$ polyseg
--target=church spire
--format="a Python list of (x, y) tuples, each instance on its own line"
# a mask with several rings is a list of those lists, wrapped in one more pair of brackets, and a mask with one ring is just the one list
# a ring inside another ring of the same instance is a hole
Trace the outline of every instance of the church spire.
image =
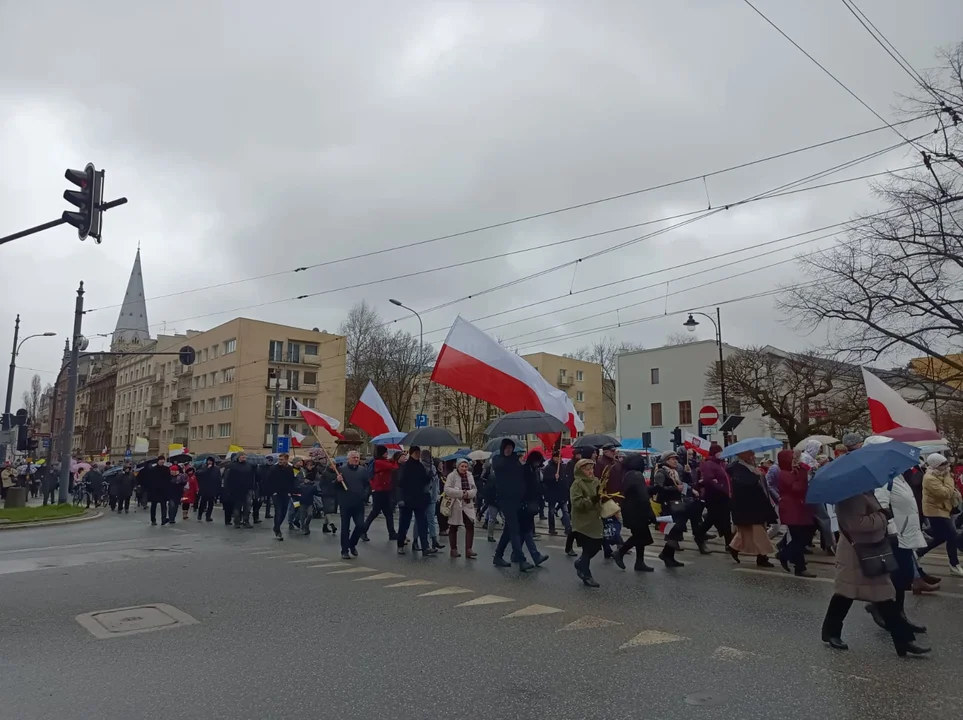
[(138, 248), (119, 315), (116, 327), (112, 336), (111, 349), (115, 350), (120, 346), (135, 344), (142, 344), (150, 339), (139, 246)]

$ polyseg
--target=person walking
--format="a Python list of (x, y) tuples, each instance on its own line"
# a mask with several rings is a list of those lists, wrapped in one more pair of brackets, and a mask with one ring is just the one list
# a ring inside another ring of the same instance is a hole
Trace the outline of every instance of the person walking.
[(630, 532), (630, 536), (615, 552), (614, 561), (621, 569), (625, 569), (624, 558), (632, 548), (636, 551), (634, 570), (642, 572), (651, 572), (655, 569), (645, 563), (643, 549), (653, 543), (650, 525), (655, 523), (656, 518), (652, 508), (644, 474), (644, 458), (638, 454), (630, 454), (624, 462), (623, 486), (625, 495), (622, 505), (622, 525)]
[(281, 532), (281, 527), (293, 498), (297, 491), (294, 468), (289, 464), (289, 454), (283, 452), (278, 455), (278, 462), (270, 468), (267, 481), (273, 493), (273, 529), (275, 538), (279, 541), (283, 541), (283, 536)]
[(474, 559), (478, 555), (472, 550), (474, 535), (474, 525), (476, 518), (475, 499), (477, 495), (477, 490), (473, 476), (469, 469), (469, 463), (467, 459), (461, 458), (457, 460), (455, 470), (448, 475), (444, 489), (444, 497), (451, 499), (451, 505), (448, 517), (448, 527), (450, 551), (450, 557), (455, 558), (462, 557), (458, 551), (458, 530), (463, 524), (465, 528), (465, 555), (467, 559)]
[(493, 564), (497, 567), (510, 567), (511, 563), (505, 561), (503, 556), (508, 544), (512, 546), (512, 562), (518, 562), (521, 571), (526, 572), (534, 567), (525, 559), (521, 538), (521, 531), (519, 525), (519, 515), (525, 493), (524, 468), (515, 453), (515, 442), (508, 437), (501, 441), (499, 454), (492, 458), (493, 481), (490, 482), (494, 504), (503, 515), (504, 523), (502, 532), (495, 549)]
[[(666, 568), (681, 568), (685, 565), (675, 558), (675, 554), (680, 548), (680, 543), (684, 535), (688, 522), (692, 519), (694, 530), (700, 530), (695, 524), (701, 512), (701, 504), (689, 496), (686, 484), (682, 481), (679, 471), (680, 467), (678, 454), (667, 450), (661, 457), (661, 466), (655, 474), (652, 484), (658, 494), (658, 500), (665, 514), (671, 515), (673, 523), (665, 538), (664, 546), (659, 556)], [(704, 539), (697, 535), (696, 540), (701, 552), (705, 549)]]
[(834, 590), (821, 630), (821, 640), (836, 650), (847, 650), (848, 646), (841, 638), (844, 621), (854, 601), (858, 600), (873, 603), (888, 628), (898, 655), (921, 655), (929, 652), (930, 648), (917, 643), (913, 632), (900, 613), (896, 603), (896, 592), (888, 574), (866, 574), (860, 558), (879, 553), (879, 546), (886, 543), (888, 523), (892, 512), (884, 509), (872, 492), (866, 492), (839, 502), (835, 506), (841, 535), (837, 548)]
[(572, 531), (573, 539), (581, 549), (581, 554), (574, 564), (578, 576), (586, 586), (596, 588), (600, 586), (593, 576), (590, 565), (591, 561), (602, 549), (603, 525), (601, 514), (601, 494), (600, 481), (594, 476), (594, 462), (589, 459), (578, 460), (574, 468), (570, 494), (572, 513)]
[(963, 576), (963, 568), (959, 566), (957, 533), (951, 515), (960, 502), (960, 492), (956, 489), (947, 458), (940, 453), (932, 453), (926, 459), (927, 469), (922, 482), (923, 514), (929, 522), (929, 530), (932, 538), (924, 549), (917, 551), (918, 557), (922, 557), (931, 550), (945, 543), (951, 575)]
[(300, 519), (300, 530), (302, 535), (306, 536), (310, 535), (310, 525), (313, 519), (314, 499), (318, 493), (317, 474), (313, 468), (313, 463), (309, 460), (300, 478), (297, 489), (297, 493), (299, 498), (297, 511)]
[(571, 530), (571, 521), (568, 506), (568, 490), (559, 451), (554, 450), (550, 461), (546, 465), (542, 474), (542, 483), (548, 511), (548, 535), (558, 535), (556, 528), (556, 512), (560, 512), (562, 526), (567, 537)]
[(252, 495), (252, 509), (253, 525), (261, 523), (260, 510), (264, 506), (264, 519), (272, 519), (272, 507), (274, 494), (269, 477), (275, 465), (276, 460), (274, 455), (267, 455), (262, 463), (254, 466), (254, 479), (255, 483)]
[[(560, 483), (564, 490), (565, 501), (569, 506), (570, 514), (571, 512), (570, 502), (571, 488), (574, 481), (574, 471), (577, 464), (583, 457), (581, 448), (572, 446), (572, 457), (569, 462), (563, 465), (560, 477)], [(575, 539), (574, 534), (570, 528), (566, 535), (565, 552), (566, 556), (573, 557), (579, 556), (574, 549), (574, 543)]]
[(777, 454), (779, 499), (779, 522), (788, 527), (789, 541), (776, 555), (784, 570), (789, 571), (792, 563), (796, 576), (812, 578), (817, 576), (807, 570), (805, 552), (815, 533), (815, 519), (811, 506), (806, 503), (806, 495), (808, 491), (808, 470), (799, 464), (799, 455), (791, 450), (782, 450)]
[(704, 538), (713, 527), (720, 537), (724, 538), (727, 552), (733, 537), (730, 502), (732, 485), (725, 463), (720, 456), (723, 448), (716, 442), (710, 444), (708, 456), (699, 465), (696, 487), (705, 505), (705, 518), (698, 535)]
[(187, 464), (184, 474), (186, 481), (182, 489), (183, 494), (181, 499), (182, 519), (187, 521), (192, 506), (197, 506), (199, 495), (199, 484), (193, 466)]
[(155, 463), (142, 469), (139, 476), (144, 485), (150, 507), (150, 518), (152, 527), (157, 525), (157, 509), (160, 505), (162, 526), (167, 525), (168, 521), (167, 515), (170, 480), (170, 470), (166, 464), (166, 459), (164, 455), (159, 455)]
[(394, 525), (393, 478), (399, 466), (399, 460), (402, 464), (407, 459), (405, 455), (401, 454), (398, 461), (387, 457), (387, 447), (383, 445), (376, 445), (373, 464), (373, 473), (370, 484), (372, 495), (372, 503), (371, 510), (364, 524), (363, 541), (369, 541), (368, 532), (373, 522), (380, 515), (384, 515), (390, 541), (397, 541), (397, 536)]
[(235, 528), (253, 529), (250, 518), (253, 495), (255, 487), (255, 467), (247, 461), (246, 453), (241, 452), (236, 457), (235, 461), (230, 464), (224, 476), (224, 486), (231, 505), (233, 523)]
[(756, 566), (770, 568), (774, 566), (767, 556), (775, 551), (766, 529), (766, 525), (777, 522), (776, 512), (772, 503), (765, 478), (755, 464), (755, 453), (751, 450), (738, 455), (735, 461), (727, 469), (732, 482), (731, 514), (736, 533), (730, 544), (730, 553), (736, 562), (740, 562), (739, 553), (756, 555)]
[(438, 551), (429, 546), (426, 513), (428, 502), (428, 486), (430, 479), (428, 472), (421, 460), (421, 449), (417, 446), (409, 447), (408, 458), (401, 468), (399, 479), (400, 498), (402, 503), (397, 538), (397, 551), (400, 556), (405, 554), (405, 541), (412, 520), (415, 524), (415, 533), (420, 541), (420, 546), (423, 556), (434, 556)]
[(200, 498), (198, 508), (197, 518), (200, 522), (203, 516), (207, 522), (212, 522), (212, 514), (215, 501), (221, 486), (221, 473), (213, 456), (208, 456), (202, 469), (197, 473)]
[(341, 470), (342, 481), (337, 485), (341, 517), (341, 531), (340, 538), (342, 559), (348, 559), (358, 556), (357, 545), (364, 531), (365, 525), (364, 509), (368, 480), (367, 469), (361, 466), (359, 453), (355, 450), (350, 450), (347, 456), (347, 463)]
[(132, 467), (129, 463), (125, 463), (122, 472), (113, 476), (112, 481), (116, 477), (116, 488), (117, 514), (122, 513), (129, 514), (130, 501), (134, 490), (135, 479), (132, 471)]
[(535, 567), (539, 567), (550, 557), (539, 551), (535, 542), (535, 517), (539, 515), (539, 510), (544, 507), (541, 484), (542, 468), (544, 457), (539, 451), (532, 451), (528, 455), (523, 466), (524, 493), (519, 512), (519, 531), (523, 545), (528, 549)]
[[(428, 495), (426, 510), (426, 522), (427, 530), (431, 544), (431, 548), (437, 551), (446, 547), (439, 540), (438, 536), (439, 530), (439, 524), (437, 514), (439, 500), (441, 492), (441, 487), (439, 475), (435, 462), (429, 450), (424, 448), (421, 453), (421, 461), (424, 466), (429, 477), (429, 481), (426, 491)], [(417, 538), (413, 543), (413, 549), (417, 550)]]
[(187, 477), (178, 464), (172, 464), (170, 467), (170, 482), (168, 492), (168, 524), (175, 524), (178, 507), (182, 505), (184, 495), (187, 484)]

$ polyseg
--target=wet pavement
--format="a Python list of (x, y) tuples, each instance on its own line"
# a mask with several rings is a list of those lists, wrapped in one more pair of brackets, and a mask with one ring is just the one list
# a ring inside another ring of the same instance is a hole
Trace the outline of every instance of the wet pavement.
[(265, 525), (246, 531), (192, 520), (168, 528), (150, 527), (144, 512), (67, 526), (0, 532), (0, 595), (5, 621), (0, 628), (0, 716), (15, 718), (257, 718), (289, 716), (435, 718), (476, 715), (533, 719), (738, 717), (743, 718), (903, 718), (927, 713), (958, 714), (963, 698), (958, 670), (963, 660), (963, 582), (946, 578), (941, 594), (908, 599), (908, 614), (929, 626), (933, 655), (922, 659), (897, 659), (889, 639), (856, 604), (843, 631), (851, 651), (835, 653), (818, 641), (819, 626), (832, 589), (832, 566), (813, 563), (816, 579), (801, 579), (777, 570), (757, 569), (748, 558), (739, 566), (721, 554), (681, 553), (684, 568), (645, 574), (618, 570), (611, 562), (595, 561), (596, 591), (580, 585), (557, 537), (542, 536), (537, 542), (551, 557), (543, 567), (525, 575), (491, 566), (491, 545), (479, 533), (476, 560), (398, 556), (379, 522), (356, 560), (341, 561), (337, 539), (319, 532), (277, 543)]

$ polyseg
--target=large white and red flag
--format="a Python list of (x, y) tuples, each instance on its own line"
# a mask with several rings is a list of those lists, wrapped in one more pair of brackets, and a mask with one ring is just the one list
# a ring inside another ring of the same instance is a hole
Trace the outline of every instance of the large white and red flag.
[(584, 427), (575, 410), (574, 405), (566, 393), (554, 387), (528, 362), (505, 348), (483, 331), (459, 316), (455, 321), (441, 349), (431, 376), (432, 381), (485, 401), (506, 412), (529, 410), (546, 412), (566, 424), (573, 437)]
[(684, 430), (680, 432), (683, 444), (686, 449), (691, 449), (704, 458), (708, 457), (709, 451), (710, 441), (704, 438), (692, 434)]
[(292, 429), (289, 429), (289, 436), (292, 447), (301, 447), (306, 436)]
[(332, 417), (325, 414), (314, 408), (310, 408), (295, 400), (295, 404), (299, 412), (306, 423), (313, 428), (323, 428), (330, 434), (339, 439), (343, 439), (343, 435), (337, 430), (340, 426), (340, 421)]
[(879, 433), (902, 427), (937, 431), (936, 425), (933, 420), (926, 412), (904, 400), (902, 396), (869, 371), (863, 368), (862, 372), (868, 400), (871, 424), (874, 433)]
[(396, 433), (400, 432), (385, 403), (371, 381), (367, 384), (349, 418), (349, 422), (373, 437), (390, 432)]

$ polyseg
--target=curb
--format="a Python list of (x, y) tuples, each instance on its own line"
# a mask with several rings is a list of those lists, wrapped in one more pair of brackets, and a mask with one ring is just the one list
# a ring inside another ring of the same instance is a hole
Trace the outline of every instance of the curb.
[(105, 514), (101, 511), (97, 511), (92, 514), (86, 514), (76, 517), (45, 521), (37, 521), (0, 524), (0, 531), (20, 529), (68, 525), (95, 520), (100, 518)]

